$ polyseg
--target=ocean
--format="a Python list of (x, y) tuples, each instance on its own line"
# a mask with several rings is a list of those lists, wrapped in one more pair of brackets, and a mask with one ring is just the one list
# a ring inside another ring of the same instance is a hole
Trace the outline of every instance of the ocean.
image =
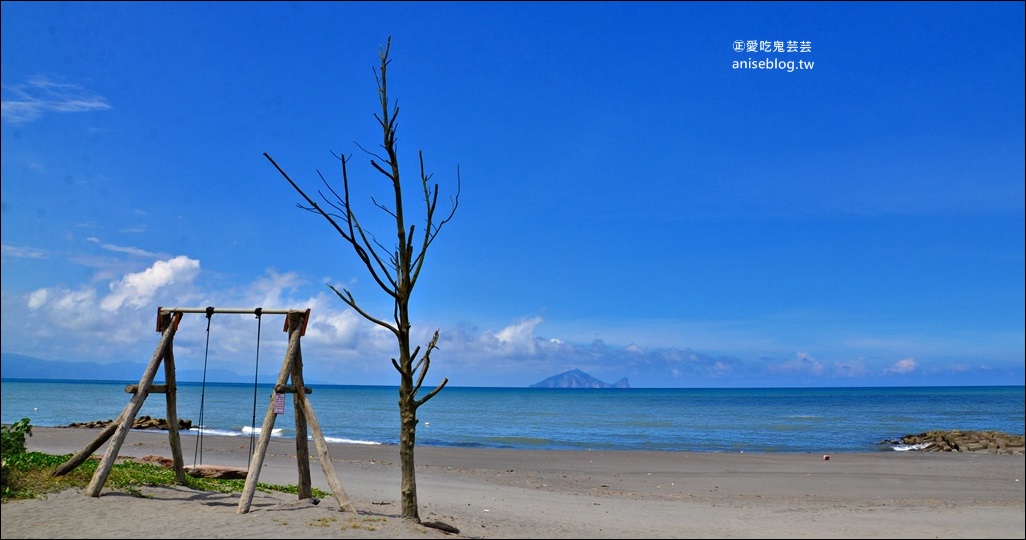
[[(1023, 435), (1026, 386), (994, 386), (986, 387), (765, 388), (729, 389), (554, 389), (447, 387), (420, 408), (417, 446), (574, 450), (619, 450), (782, 453), (834, 453), (909, 450), (894, 441), (905, 435), (934, 430), (991, 430)], [(2, 424), (28, 418), (32, 426), (49, 427), (116, 418), (131, 400), (124, 387), (139, 381), (2, 380)], [(397, 445), (399, 425), (396, 386), (313, 385), (309, 398), (328, 442)], [(183, 433), (184, 438), (202, 433), (250, 438), (258, 433), (272, 398), (272, 386), (220, 383), (178, 383), (178, 417), (193, 421), (194, 429)], [(272, 437), (294, 437), (294, 415), (289, 395), (284, 414), (277, 416)], [(164, 394), (150, 394), (138, 415), (167, 418)]]

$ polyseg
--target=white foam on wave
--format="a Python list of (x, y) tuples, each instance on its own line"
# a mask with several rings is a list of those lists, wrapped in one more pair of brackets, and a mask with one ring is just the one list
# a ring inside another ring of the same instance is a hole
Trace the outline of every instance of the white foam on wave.
[(922, 450), (928, 447), (932, 443), (918, 443), (916, 444), (906, 445), (902, 445), (891, 447), (896, 451), (915, 451)]
[[(263, 429), (250, 426), (243, 426), (240, 431), (233, 431), (217, 429), (210, 429), (195, 426), (188, 430), (183, 430), (182, 433), (189, 433), (195, 435), (202, 434), (207, 435), (236, 437), (246, 435), (259, 434)], [(378, 445), (383, 443), (375, 441), (363, 440), (335, 437), (325, 437), (325, 441), (330, 443)], [(272, 428), (272, 436), (281, 436), (282, 432), (282, 428)], [(313, 435), (308, 435), (309, 440), (313, 439)]]
[(357, 444), (374, 445), (378, 445), (383, 443), (374, 441), (356, 440), (343, 438), (333, 437), (325, 437), (325, 441), (331, 443)]
[(204, 435), (227, 436), (235, 437), (240, 435), (241, 433), (227, 430), (212, 429), (201, 427), (194, 427), (182, 432), (184, 433), (198, 434), (202, 433)]
[[(258, 434), (262, 432), (262, 428), (258, 428), (250, 426), (242, 426), (242, 433), (247, 434), (251, 434), (255, 433)], [(282, 433), (282, 428), (272, 428), (271, 433), (272, 435), (276, 435)]]

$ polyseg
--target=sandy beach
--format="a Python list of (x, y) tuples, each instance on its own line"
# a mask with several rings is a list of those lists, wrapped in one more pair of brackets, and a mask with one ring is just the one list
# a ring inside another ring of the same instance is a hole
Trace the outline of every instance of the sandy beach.
[[(336, 499), (300, 500), (294, 495), (257, 493), (249, 513), (237, 514), (239, 496), (204, 492), (178, 487), (146, 487), (140, 496), (107, 488), (96, 498), (75, 489), (37, 499), (2, 504), (2, 538), (273, 538), (436, 538), (1024, 538), (1024, 456), (969, 453), (873, 452), (829, 455), (781, 454), (499, 450), (418, 446), (416, 451), (418, 496), (421, 521), (446, 523), (460, 530), (456, 535), (400, 519), (398, 450), (395, 446), (330, 444), (331, 460), (357, 512), (340, 512)], [(34, 428), (27, 449), (55, 454), (77, 453), (96, 437), (98, 429)], [(266, 484), (298, 484), (294, 440), (272, 439), (258, 480)], [(249, 437), (203, 437), (203, 465), (246, 467), (250, 445)], [(132, 430), (121, 449), (120, 457), (171, 456), (166, 433)], [(314, 487), (331, 492), (315, 456), (310, 462)], [(195, 438), (183, 437), (186, 465), (193, 465)]]

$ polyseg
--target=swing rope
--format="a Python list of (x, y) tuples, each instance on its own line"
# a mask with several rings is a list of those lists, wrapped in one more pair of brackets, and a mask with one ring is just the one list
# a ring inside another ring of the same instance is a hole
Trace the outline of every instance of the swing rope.
[(261, 319), (262, 308), (258, 307), (255, 312), (258, 323), (258, 328), (256, 348), (256, 354), (254, 380), (252, 418), (251, 425), (254, 429), (250, 433), (250, 456), (253, 455), (255, 443), (257, 406), (258, 392), (259, 366), (259, 359), (261, 335), (262, 317)]
[(207, 320), (206, 337), (206, 343), (204, 357), (204, 364), (201, 388), (201, 399), (199, 413), (199, 430), (196, 441), (196, 448), (194, 451), (194, 467), (197, 467), (197, 454), (199, 457), (199, 463), (202, 463), (202, 444), (203, 434), (205, 430), (204, 417), (205, 387), (207, 372), (208, 359), (210, 335), (210, 327), (212, 316), (214, 311), (214, 307), (208, 306), (205, 311)]

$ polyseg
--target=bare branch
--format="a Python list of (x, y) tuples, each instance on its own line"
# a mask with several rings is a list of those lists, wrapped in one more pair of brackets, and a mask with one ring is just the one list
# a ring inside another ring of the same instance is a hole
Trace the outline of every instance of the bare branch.
[(391, 174), (393, 173), (388, 172), (379, 165), (375, 160), (371, 160), (370, 162), (373, 167), (394, 182), (397, 179)]
[(416, 367), (411, 369), (410, 374), (417, 373), (422, 363), (424, 368), (419, 370), (419, 374), (413, 391), (414, 396), (418, 392), (429, 369), (430, 365), (430, 355), (433, 349), (437, 349), (437, 343), (439, 336), (439, 330), (436, 329), (432, 338), (427, 346), (423, 357)]
[[(360, 237), (362, 245), (354, 243), (354, 247), (362, 258), (366, 257), (368, 252), (373, 259), (375, 263), (385, 277), (380, 279), (378, 272), (371, 267), (369, 260), (365, 260), (374, 278), (386, 293), (395, 298), (395, 289), (396, 283), (394, 278), (391, 273), (395, 267), (383, 261), (373, 246), (377, 245), (383, 252), (388, 250), (373, 237), (369, 237), (362, 226), (359, 223), (354, 214), (350, 214), (351, 218), (352, 227)], [(383, 285), (381, 281), (387, 281), (389, 285)]]
[(395, 213), (389, 208), (383, 204), (378, 202), (376, 198), (372, 197), (371, 199), (373, 204), (386, 213), (395, 219), (396, 217)]
[[(415, 225), (410, 225), (407, 237), (407, 242), (406, 249), (409, 253), (413, 253), (413, 239), (415, 235), (415, 231), (416, 227)], [(412, 286), (412, 279), (411, 281), (411, 288)]]
[[(416, 372), (420, 369), (418, 378), (414, 388), (413, 396), (417, 394), (430, 367), (430, 357), (431, 351), (437, 349), (437, 343), (439, 336), (439, 331), (436, 329), (432, 338), (426, 349), (423, 357), (412, 372)], [(414, 400), (413, 407), (418, 408), (439, 393), (449, 381), (444, 377), (440, 384), (431, 391), (419, 399)], [(422, 370), (420, 368), (423, 363)]]
[[(396, 131), (398, 126), (397, 124), (397, 120), (399, 112), (399, 109), (397, 101), (395, 101), (391, 116), (391, 120), (388, 126), (389, 132), (394, 134)], [(394, 135), (391, 139), (392, 143), (391, 145), (394, 149), (395, 145), (395, 140)]]
[[(351, 246), (368, 269), (374, 279), (382, 290), (394, 297), (394, 291), (396, 284), (390, 273), (390, 269), (379, 257), (351, 209), (349, 201), (348, 179), (346, 169), (346, 158), (341, 158), (345, 191), (345, 197), (340, 197), (329, 187), (332, 192), (341, 202), (341, 206), (331, 202), (319, 192), (327, 204), (341, 212), (345, 212), (346, 216), (338, 216), (324, 210), (303, 191), (273, 159), (267, 152), (265, 156), (294, 188), (312, 206), (308, 208), (298, 205), (299, 207), (322, 215)], [(335, 216), (345, 221), (348, 227), (348, 234), (335, 220)], [(376, 264), (386, 277), (382, 279), (374, 265)], [(328, 185), (326, 179), (318, 172), (323, 184)], [(362, 246), (356, 239), (357, 234), (363, 242)]]
[(447, 377), (443, 379), (440, 384), (434, 389), (430, 392), (414, 402), (414, 406), (418, 408), (437, 394), (444, 388), (448, 381)]
[[(348, 239), (357, 254), (371, 273), (372, 277), (382, 290), (394, 298), (394, 291), (395, 283), (389, 272), (389, 268), (384, 263), (374, 249), (351, 206), (347, 168), (347, 159), (342, 158), (341, 163), (344, 195), (341, 199), (346, 215), (346, 221), (349, 228)], [(360, 242), (356, 241), (357, 234), (360, 238)], [(385, 275), (383, 279), (380, 274)], [(375, 264), (381, 273), (376, 269)]]
[[(364, 152), (376, 159), (383, 162), (387, 161), (386, 159), (375, 153), (371, 152), (358, 143), (354, 142), (355, 145)], [(377, 115), (374, 116), (377, 118)], [(380, 119), (379, 122), (380, 124)]]
[(335, 292), (343, 302), (356, 311), (367, 320), (382, 327), (387, 329), (394, 334), (398, 335), (399, 331), (394, 327), (385, 322), (374, 317), (358, 306), (350, 292), (345, 289), (340, 290), (329, 284), (326, 285)]
[(266, 151), (264, 155), (301, 196), (308, 202), (313, 210), (325, 217), (341, 236), (348, 241), (352, 242), (352, 237), (346, 234), (330, 215), (323, 210), (297, 185), (271, 157)]
[(413, 263), (411, 277), (411, 282), (416, 282), (423, 265), (425, 255), (430, 245), (441, 230), (443, 226), (449, 222), (454, 216), (459, 203), (459, 198), (461, 191), (461, 176), (459, 167), (457, 167), (457, 187), (456, 194), (451, 198), (452, 206), (448, 215), (440, 222), (436, 225), (432, 227), (432, 221), (438, 196), (438, 185), (434, 184), (434, 195), (429, 197), (427, 182), (428, 176), (423, 175), (423, 159), (421, 156), (422, 183), (424, 184), (425, 200), (427, 208), (427, 222), (421, 249)]

